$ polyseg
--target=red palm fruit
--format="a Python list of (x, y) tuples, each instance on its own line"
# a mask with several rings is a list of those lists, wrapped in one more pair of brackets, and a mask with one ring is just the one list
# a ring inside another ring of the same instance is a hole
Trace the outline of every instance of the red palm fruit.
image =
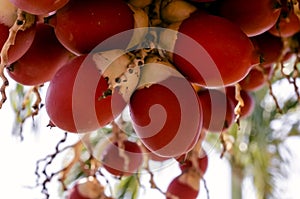
[(34, 40), (32, 44), (25, 54), (18, 60), (12, 64), (7, 68), (9, 69), (8, 73), (10, 77), (19, 83), (25, 85), (37, 85), (42, 84), (52, 79), (57, 70), (69, 60), (71, 53), (64, 48), (57, 39), (54, 32), (53, 27), (45, 24), (38, 24), (36, 28), (36, 34)]
[(68, 194), (67, 199), (91, 199), (96, 198), (102, 195), (104, 188), (94, 177), (90, 177), (86, 178), (79, 179), (77, 183), (69, 190)]
[[(241, 107), (241, 111), (240, 116), (241, 118), (245, 118), (249, 116), (253, 113), (255, 106), (255, 100), (253, 96), (252, 96), (250, 92), (243, 90), (241, 90), (240, 93), (242, 100), (243, 98), (244, 106)], [(226, 95), (231, 99), (234, 104), (234, 106), (236, 106), (238, 102), (235, 97), (235, 87), (233, 86), (226, 88)]]
[(63, 130), (71, 132), (84, 132), (96, 130), (97, 128), (102, 127), (108, 124), (124, 110), (126, 103), (121, 95), (117, 92), (112, 92), (109, 87), (107, 80), (103, 75), (96, 67), (96, 63), (92, 58), (92, 56), (87, 56), (83, 55), (74, 58), (59, 69), (50, 82), (46, 95), (45, 104), (48, 115), (53, 124)]
[(228, 128), (229, 128), (234, 121), (235, 118), (234, 113), (234, 106), (232, 101), (228, 99), (224, 92), (223, 92), (219, 90), (208, 89), (204, 89), (206, 90), (202, 90), (198, 91), (198, 95), (203, 111), (203, 128), (211, 132), (214, 132), (219, 133)]
[[(207, 153), (203, 150), (202, 150), (200, 155), (197, 159), (198, 167), (195, 169), (200, 169), (202, 175), (204, 175), (206, 173), (208, 165), (208, 158)], [(188, 169), (189, 169), (193, 167), (193, 165), (192, 161), (189, 156), (185, 157), (186, 156), (182, 156), (177, 160), (179, 163), (179, 165), (182, 172), (184, 172)]]
[[(32, 24), (24, 30), (19, 30), (16, 35), (15, 39), (14, 44), (9, 47), (8, 54), (8, 64), (10, 64), (14, 62), (24, 55), (31, 45), (34, 39), (35, 34), (36, 32), (35, 17), (33, 16), (28, 16), (30, 19)], [(16, 20), (16, 13), (11, 18), (10, 16), (11, 20), (5, 20), (7, 16), (2, 16), (3, 13), (0, 13), (0, 49), (2, 49), (9, 36), (9, 30), (13, 24), (14, 20)], [(9, 23), (7, 22), (10, 21)]]
[(244, 32), (250, 37), (258, 35), (263, 33), (267, 31), (274, 26), (280, 15), (280, 2), (276, 0), (251, 0), (247, 1), (233, 0), (224, 0), (220, 2), (220, 15), (229, 19), (233, 22), (239, 25)]
[(260, 61), (262, 65), (263, 66), (267, 67), (271, 64), (276, 63), (281, 55), (283, 50), (283, 43), (282, 39), (273, 35), (268, 32), (266, 32), (262, 34), (254, 37), (251, 37), (251, 41), (252, 41), (254, 45), (256, 50), (260, 57)]
[(295, 34), (300, 31), (300, 21), (297, 15), (292, 11), (291, 11), (286, 15), (288, 16), (283, 16), (283, 13), (281, 16), (278, 21), (269, 31), (272, 34), (279, 37), (285, 37), (283, 38), (289, 37)]
[(170, 158), (179, 156), (191, 150), (198, 140), (202, 126), (202, 111), (196, 92), (188, 81), (179, 73), (174, 69), (165, 65), (157, 63), (147, 63), (143, 68), (140, 84), (130, 98), (129, 106), (134, 128), (137, 135), (141, 141), (151, 152), (163, 157)]
[(255, 68), (257, 67), (252, 68), (248, 75), (243, 79), (239, 82), (240, 85), (243, 90), (248, 91), (254, 91), (258, 90), (264, 86), (267, 82), (267, 80), (270, 76), (271, 75), (273, 70), (272, 66), (268, 65), (270, 66), (266, 66), (263, 68)]
[[(196, 199), (199, 193), (199, 183), (200, 179), (194, 179), (199, 182), (194, 183), (198, 185), (198, 186), (193, 185), (188, 182), (187, 181), (185, 177), (188, 177), (186, 173), (184, 173), (172, 180), (167, 189), (167, 195), (166, 199), (171, 199), (175, 197), (176, 197), (179, 199)], [(168, 195), (171, 195), (171, 197), (169, 196), (168, 198)]]
[(212, 15), (202, 12), (195, 12), (188, 18), (182, 22), (178, 30), (177, 38), (175, 42), (175, 46), (173, 52), (173, 60), (175, 65), (181, 73), (185, 75), (189, 81), (199, 84), (206, 87), (222, 87), (227, 85), (231, 85), (237, 82), (247, 75), (253, 64), (258, 63), (258, 59), (251, 41), (240, 28), (240, 27), (228, 20), (222, 17)]
[(38, 1), (32, 0), (10, 0), (15, 6), (29, 13), (37, 15), (44, 15), (50, 13), (59, 9), (65, 5), (70, 1), (68, 0), (42, 0)]
[(103, 152), (102, 157), (101, 159), (104, 167), (107, 171), (113, 175), (118, 176), (127, 176), (137, 172), (140, 167), (142, 166), (143, 160), (143, 155), (142, 151), (140, 147), (137, 143), (129, 141), (123, 141), (121, 146), (120, 147), (119, 142), (111, 143), (109, 144)]
[[(61, 9), (58, 10), (54, 16), (50, 17), (49, 23), (55, 27), (55, 32), (59, 41), (70, 51), (76, 54), (86, 54), (93, 50), (98, 45), (108, 39), (124, 31), (130, 30), (134, 28), (134, 21), (133, 12), (126, 3), (124, 0), (111, 0), (107, 1), (91, 0), (82, 1), (80, 0), (73, 0)], [(130, 34), (123, 34), (122, 37), (115, 37), (107, 42), (106, 45), (102, 45), (100, 50), (122, 49), (126, 49), (127, 45), (128, 45), (132, 35)]]

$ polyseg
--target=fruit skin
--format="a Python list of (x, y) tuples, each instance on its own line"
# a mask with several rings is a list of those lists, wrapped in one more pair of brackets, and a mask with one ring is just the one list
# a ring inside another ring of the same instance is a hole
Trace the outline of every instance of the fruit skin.
[(265, 85), (266, 85), (268, 79), (272, 73), (273, 69), (273, 67), (269, 65), (268, 67), (268, 65), (261, 68), (252, 68), (251, 70), (246, 77), (239, 82), (240, 85), (243, 90), (248, 91), (256, 91), (260, 89)]
[(77, 183), (72, 189), (69, 194), (67, 199), (91, 199), (91, 198), (83, 196), (80, 192), (78, 188), (78, 187)]
[(256, 51), (258, 54), (260, 58), (260, 64), (265, 67), (269, 67), (271, 63), (272, 64), (276, 63), (281, 55), (283, 50), (284, 45), (282, 39), (273, 35), (268, 32), (266, 32), (262, 34), (257, 36), (251, 37), (251, 40), (254, 46)]
[(68, 0), (43, 0), (39, 1), (31, 0), (10, 0), (15, 6), (29, 13), (37, 15), (42, 15), (47, 14), (56, 10), (62, 7), (68, 3), (70, 1)]
[(285, 38), (288, 37), (292, 36), (298, 32), (300, 31), (300, 21), (296, 14), (292, 11), (290, 11), (285, 17), (281, 15), (281, 16), (278, 21), (269, 31), (272, 34), (276, 36)]
[[(143, 154), (141, 149), (137, 144), (137, 143), (126, 140), (122, 142), (123, 148), (120, 147), (119, 142), (111, 143), (107, 146), (102, 155), (102, 160), (103, 166), (107, 171), (113, 175), (118, 176), (128, 176), (134, 174), (132, 173), (136, 173), (141, 166), (143, 162)], [(128, 165), (126, 167), (126, 163), (127, 161)], [(122, 152), (124, 156), (121, 155)]]
[(37, 24), (36, 29), (36, 33), (33, 42), (30, 47), (24, 55), (19, 59), (8, 67), (9, 68), (8, 73), (10, 77), (19, 83), (25, 85), (39, 85), (51, 80), (54, 75), (59, 68), (70, 59), (71, 53), (64, 48), (59, 42), (56, 38), (53, 27), (45, 24)]
[[(196, 190), (192, 188), (192, 187), (187, 184), (180, 181), (180, 177), (182, 176), (179, 176), (172, 180), (167, 189), (167, 193), (172, 194), (172, 196), (175, 196), (179, 198), (177, 199), (196, 199), (199, 193), (199, 190)], [(166, 199), (171, 199), (171, 197), (166, 197)]]
[(194, 13), (187, 19), (183, 21), (179, 28), (179, 32), (178, 37), (175, 43), (173, 59), (175, 65), (182, 74), (186, 76), (191, 82), (199, 84), (206, 87), (221, 87), (234, 84), (243, 78), (258, 60), (254, 50), (254, 47), (251, 41), (241, 30), (237, 25), (224, 18), (212, 15), (200, 11), (195, 13)]
[(247, 1), (233, 0), (224, 0), (220, 2), (220, 15), (230, 20), (240, 26), (243, 31), (248, 35), (246, 36), (252, 37), (263, 33), (269, 30), (275, 24), (279, 17), (281, 9), (277, 7), (279, 3), (277, 0), (251, 0)]
[(198, 91), (198, 96), (200, 100), (200, 103), (203, 108), (203, 128), (211, 132), (218, 133), (219, 133), (229, 128), (234, 121), (235, 116), (234, 113), (234, 107), (233, 102), (229, 99), (228, 99), (226, 95), (223, 91), (211, 89), (204, 89), (206, 90), (202, 90)]
[[(199, 138), (202, 127), (202, 111), (196, 94), (189, 82), (181, 76), (172, 76), (172, 75), (163, 80), (141, 88), (139, 87), (133, 94), (130, 100), (129, 107), (134, 129), (141, 141), (151, 152), (163, 157), (169, 158), (179, 156), (191, 150)], [(168, 74), (165, 70), (159, 71), (161, 65), (150, 65), (150, 71), (157, 71), (156, 76), (162, 73)], [(167, 72), (177, 71), (173, 69)], [(148, 67), (145, 65), (144, 69)]]
[[(245, 106), (241, 107), (240, 118), (245, 118), (249, 116), (253, 113), (255, 106), (255, 100), (251, 93), (244, 90), (241, 90), (240, 93), (242, 100), (243, 98), (244, 105)], [(235, 87), (233, 86), (229, 86), (231, 87), (226, 87), (226, 94), (231, 101), (233, 102), (234, 106), (236, 106), (238, 102), (235, 98)]]
[[(208, 158), (207, 154), (203, 149), (201, 155), (197, 158), (198, 166), (197, 170), (198, 169), (200, 169), (202, 175), (204, 175), (206, 173), (208, 166)], [(181, 156), (181, 157), (176, 160), (179, 162), (179, 165), (182, 172), (184, 172), (188, 169), (192, 168), (193, 166), (192, 161), (190, 159), (186, 159), (185, 161), (185, 156)]]
[(100, 197), (100, 195), (103, 195), (104, 189), (104, 188), (97, 180), (97, 179), (91, 176), (83, 178), (82, 178), (76, 182), (74, 186), (69, 190), (67, 197), (67, 199), (91, 199)]
[(142, 147), (143, 152), (147, 158), (147, 160), (157, 161), (158, 162), (162, 162), (168, 160), (172, 159), (171, 158), (165, 157), (160, 156), (150, 151), (147, 147), (143, 146), (143, 149)]
[[(14, 45), (11, 45), (8, 51), (8, 64), (10, 64), (18, 60), (18, 59), (24, 55), (31, 45), (34, 39), (36, 32), (36, 27), (34, 23), (33, 25), (26, 29), (27, 30), (21, 31), (21, 30), (17, 32), (15, 43)], [(1, 50), (6, 41), (9, 35), (9, 27), (5, 25), (0, 22), (0, 48)]]
[(76, 57), (71, 60), (61, 68), (59, 69), (50, 82), (49, 87), (48, 87), (45, 100), (46, 110), (52, 123), (63, 130), (71, 132), (79, 132), (79, 133), (96, 130), (96, 129), (109, 123), (123, 110), (126, 104), (122, 97), (116, 92), (103, 98), (103, 93), (107, 91), (108, 85), (105, 79), (97, 69), (94, 61), (91, 56), (83, 56), (85, 55)]
[[(117, 34), (134, 28), (134, 22), (133, 13), (126, 3), (122, 0), (98, 1), (100, 0), (88, 0), (84, 1), (80, 0), (72, 0), (63, 8), (57, 11), (57, 13), (49, 19), (49, 23), (55, 27), (55, 31), (58, 39), (67, 49), (76, 54), (86, 54), (93, 50), (98, 45), (105, 40)], [(102, 45), (101, 50), (122, 49), (126, 49), (127, 46), (131, 38), (131, 34), (125, 34), (121, 37), (115, 37), (109, 41), (106, 45)]]

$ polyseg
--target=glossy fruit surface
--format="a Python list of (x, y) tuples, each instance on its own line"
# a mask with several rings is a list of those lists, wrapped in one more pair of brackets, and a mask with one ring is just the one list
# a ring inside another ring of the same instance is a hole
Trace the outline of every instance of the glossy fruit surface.
[[(208, 165), (208, 157), (205, 151), (203, 150), (202, 149), (201, 155), (197, 158), (197, 162), (198, 164), (196, 169), (200, 169), (202, 175), (204, 175), (206, 173)], [(188, 169), (192, 168), (193, 166), (192, 160), (187, 157), (186, 158), (188, 159), (185, 159), (185, 157), (182, 157), (176, 161), (180, 162), (179, 163), (180, 169), (184, 172)]]
[(59, 42), (56, 38), (53, 27), (45, 24), (38, 24), (36, 28), (36, 34), (34, 40), (32, 44), (26, 53), (19, 59), (14, 63), (10, 65), (8, 73), (13, 80), (24, 85), (39, 85), (51, 80), (54, 75), (59, 68), (69, 60), (71, 53), (64, 48)]
[(137, 143), (129, 141), (125, 141), (120, 144), (119, 146), (119, 142), (109, 144), (104, 151), (102, 157), (102, 162), (104, 167), (107, 171), (113, 175), (118, 176), (125, 176), (130, 175), (137, 172), (140, 167), (141, 167), (143, 160), (143, 156), (141, 148), (137, 145)]
[(67, 4), (69, 0), (42, 0), (38, 1), (32, 0), (10, 0), (15, 6), (27, 12), (32, 14), (39, 15), (47, 14), (56, 10), (62, 7)]
[(251, 37), (251, 39), (260, 58), (260, 63), (265, 67), (269, 67), (270, 64), (272, 64), (276, 63), (279, 59), (282, 53), (284, 45), (282, 39), (273, 35), (268, 32), (266, 32), (262, 34), (257, 36)]
[[(16, 36), (15, 43), (15, 44), (10, 47), (8, 51), (8, 63), (10, 64), (18, 60), (18, 59), (24, 55), (31, 45), (34, 39), (36, 31), (36, 28), (34, 24), (33, 25), (24, 31), (18, 31)], [(0, 48), (1, 50), (6, 41), (9, 35), (9, 30), (11, 28), (1, 23), (0, 24)]]
[(229, 19), (240, 26), (243, 31), (250, 37), (258, 35), (263, 33), (267, 31), (274, 26), (278, 19), (280, 14), (280, 2), (276, 0), (252, 0), (247, 2), (238, 0), (224, 0), (220, 2), (220, 15), (225, 17)]
[(103, 98), (103, 95), (108, 90), (108, 85), (105, 79), (97, 69), (95, 63), (90, 56), (80, 56), (73, 59), (62, 67), (55, 75), (50, 82), (46, 95), (46, 110), (52, 122), (58, 127), (64, 130), (72, 132), (85, 132), (95, 130), (101, 126), (107, 125), (109, 123), (123, 110), (126, 104), (121, 96), (116, 92)]
[(259, 62), (255, 54), (253, 45), (249, 38), (245, 35), (237, 25), (224, 18), (208, 14), (202, 12), (198, 12), (193, 14), (180, 25), (178, 37), (175, 43), (173, 59), (176, 66), (190, 81), (208, 87), (219, 87), (233, 84), (240, 80), (248, 73), (254, 63)]
[(207, 90), (201, 90), (198, 92), (198, 96), (200, 100), (201, 105), (203, 108), (203, 127), (207, 130), (212, 132), (219, 133), (228, 128), (229, 128), (234, 121), (235, 116), (234, 115), (234, 106), (233, 104), (222, 91), (210, 89), (205, 89)]
[[(173, 197), (177, 197), (179, 199), (196, 199), (199, 193), (199, 190), (196, 190), (187, 184), (183, 182), (180, 181), (180, 177), (182, 176), (179, 176), (172, 180), (167, 189), (167, 193), (171, 194)], [(172, 199), (172, 197), (165, 197), (168, 199)]]
[[(249, 116), (253, 113), (255, 106), (255, 100), (251, 93), (244, 90), (241, 90), (240, 93), (240, 95), (243, 100), (244, 106), (241, 107), (240, 117), (243, 118), (245, 118)], [(235, 106), (236, 106), (238, 102), (235, 97), (235, 87), (233, 86), (226, 88), (226, 94), (232, 101), (234, 105)]]
[(265, 66), (265, 68), (253, 68), (245, 78), (239, 82), (240, 85), (243, 90), (250, 91), (254, 91), (258, 90), (264, 86), (265, 85), (266, 85), (268, 79), (273, 70), (272, 67), (273, 66)]
[[(67, 49), (76, 54), (87, 54), (103, 41), (121, 32), (132, 29), (134, 26), (134, 22), (133, 13), (128, 6), (123, 0), (112, 0), (108, 1), (90, 0), (85, 1), (77, 0), (71, 0), (66, 6), (56, 12), (55, 16), (50, 18), (49, 23), (53, 25), (57, 36), (59, 40)], [(118, 49), (125, 49), (130, 41), (130, 35), (121, 38), (116, 36), (114, 41), (110, 40), (109, 44), (105, 46), (106, 50), (117, 48)]]
[(298, 32), (300, 31), (300, 21), (297, 15), (292, 11), (289, 14), (288, 12), (288, 16), (281, 16), (277, 22), (269, 31), (272, 34), (279, 37), (288, 37), (292, 36)]
[[(199, 137), (202, 126), (202, 113), (197, 96), (190, 83), (180, 76), (173, 76), (171, 75), (163, 80), (141, 88), (138, 88), (131, 97), (129, 106), (134, 129), (144, 145), (152, 152), (163, 157), (174, 157), (182, 155), (192, 149)], [(158, 71), (156, 74), (162, 73), (167, 71), (159, 71), (160, 65), (151, 65), (151, 70)], [(170, 73), (176, 70), (172, 69)]]

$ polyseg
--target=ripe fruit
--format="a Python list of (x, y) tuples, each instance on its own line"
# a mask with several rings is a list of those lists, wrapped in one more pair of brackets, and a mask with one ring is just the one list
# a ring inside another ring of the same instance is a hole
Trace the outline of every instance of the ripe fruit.
[(141, 148), (138, 146), (136, 142), (132, 142), (127, 140), (125, 141), (111, 143), (107, 146), (102, 155), (101, 161), (102, 159), (103, 166), (107, 171), (113, 175), (118, 176), (127, 176), (137, 172), (138, 170), (141, 166), (143, 162), (143, 156)]
[(66, 4), (67, 4), (69, 0), (42, 0), (38, 1), (32, 0), (10, 0), (15, 6), (29, 13), (37, 15), (42, 15), (47, 14), (56, 10), (62, 7)]
[[(197, 159), (198, 167), (195, 169), (200, 169), (202, 175), (204, 175), (206, 173), (208, 165), (208, 157), (205, 151), (203, 150), (202, 149), (201, 154)], [(193, 165), (192, 161), (189, 156), (185, 157), (186, 156), (183, 156), (176, 160), (179, 162), (180, 169), (184, 172), (189, 169), (193, 167)]]
[(266, 66), (263, 68), (255, 68), (257, 67), (252, 68), (248, 75), (242, 80), (239, 83), (242, 89), (248, 91), (254, 91), (258, 90), (264, 86), (267, 82), (267, 80), (271, 74), (273, 70), (272, 71), (272, 66)]
[(148, 149), (145, 147), (145, 151), (143, 151), (145, 155), (146, 154), (147, 155), (149, 160), (151, 160), (160, 162), (171, 159), (167, 157), (163, 157), (156, 154), (152, 152)]
[(243, 31), (250, 37), (258, 35), (263, 33), (269, 30), (273, 26), (274, 26), (278, 19), (281, 11), (279, 1), (275, 0), (252, 0), (247, 2), (238, 0), (224, 0), (220, 2), (220, 15), (230, 20), (240, 26)]
[[(193, 184), (187, 180), (187, 177), (190, 177), (185, 174), (181, 174), (181, 175), (172, 180), (167, 189), (167, 199), (171, 199), (175, 197), (176, 197), (179, 199), (196, 199), (199, 193), (199, 182), (200, 179), (195, 179), (198, 183), (195, 183)], [(172, 196), (168, 197), (168, 194)]]
[(136, 90), (131, 97), (129, 106), (134, 129), (144, 145), (152, 152), (164, 157), (177, 157), (191, 150), (195, 144), (199, 137), (202, 126), (202, 113), (197, 96), (190, 83), (184, 78), (174, 69), (161, 63), (147, 63), (143, 68), (140, 83)]
[[(58, 10), (54, 16), (50, 17), (49, 23), (55, 27), (55, 32), (59, 41), (70, 51), (76, 54), (86, 54), (93, 50), (98, 45), (105, 40), (121, 32), (134, 28), (134, 22), (133, 13), (126, 3), (122, 0), (112, 0), (108, 1), (90, 0), (85, 1), (77, 0), (72, 0), (64, 7)], [(131, 34), (126, 34), (121, 37), (115, 37), (115, 40), (111, 40), (104, 46), (102, 46), (101, 50), (122, 49), (126, 48), (131, 38)]]
[(51, 121), (58, 127), (69, 132), (83, 132), (92, 131), (111, 122), (124, 108), (126, 104), (123, 98), (117, 91), (112, 93), (108, 88), (108, 84), (106, 78), (96, 69), (96, 64), (92, 58), (92, 56), (86, 56), (82, 55), (74, 58), (62, 67), (54, 76), (50, 82), (46, 95), (46, 109)]
[(273, 35), (268, 32), (266, 32), (262, 34), (251, 38), (251, 42), (252, 41), (257, 52), (259, 54), (260, 60), (261, 65), (265, 67), (269, 67), (271, 63), (272, 64), (277, 62), (282, 53), (284, 44), (283, 43), (282, 39)]
[(205, 12), (196, 12), (187, 19), (183, 21), (179, 28), (176, 42), (175, 43), (173, 59), (176, 67), (192, 82), (208, 87), (219, 87), (233, 84), (242, 79), (250, 70), (253, 64), (256, 64), (258, 60), (255, 54), (253, 45), (249, 38), (241, 31), (239, 27), (228, 20), (224, 18), (204, 13)]
[(279, 37), (289, 37), (295, 34), (300, 31), (300, 21), (297, 15), (292, 11), (291, 11), (286, 15), (288, 16), (283, 16), (283, 14), (281, 14), (281, 16), (278, 21), (269, 31), (272, 34)]
[(49, 26), (45, 24), (38, 24), (36, 28), (36, 34), (34, 40), (32, 44), (26, 53), (18, 60), (7, 68), (9, 69), (8, 73), (12, 79), (24, 85), (37, 85), (42, 84), (52, 79), (55, 73), (61, 66), (67, 62), (71, 55), (71, 53), (64, 48), (59, 42), (56, 38), (53, 27)]
[[(16, 35), (15, 42), (14, 40), (14, 45), (11, 45), (8, 51), (8, 64), (10, 64), (14, 62), (24, 55), (25, 53), (29, 48), (33, 41), (35, 34), (36, 31), (35, 26), (35, 17), (27, 14), (25, 17), (27, 21), (26, 25), (28, 25), (25, 30), (19, 30)], [(8, 0), (2, 0), (0, 6), (0, 49), (2, 49), (9, 36), (9, 29), (14, 25), (15, 21), (17, 18), (17, 8), (12, 5)]]
[(87, 178), (83, 178), (81, 179), (77, 182), (76, 183), (69, 192), (67, 199), (92, 199), (101, 196), (104, 190), (103, 186), (93, 177), (89, 177)]
[[(253, 96), (248, 92), (244, 90), (241, 90), (240, 93), (242, 100), (243, 98), (244, 105), (245, 106), (241, 107), (240, 117), (243, 118), (245, 118), (249, 116), (253, 113), (255, 106), (255, 100)], [(235, 106), (236, 106), (238, 102), (235, 98), (235, 87), (233, 86), (231, 86), (226, 88), (226, 94), (232, 101), (234, 105)]]
[(234, 115), (234, 106), (231, 100), (228, 99), (224, 92), (223, 92), (219, 90), (208, 89), (204, 89), (206, 90), (202, 90), (198, 91), (198, 95), (200, 102), (201, 105), (203, 109), (203, 128), (211, 132), (219, 133), (228, 128), (229, 128), (234, 121), (235, 116)]

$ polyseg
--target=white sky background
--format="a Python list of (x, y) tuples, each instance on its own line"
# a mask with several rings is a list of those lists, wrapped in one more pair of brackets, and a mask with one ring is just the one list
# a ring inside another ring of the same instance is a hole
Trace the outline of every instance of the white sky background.
[[(53, 152), (57, 142), (63, 137), (63, 132), (53, 129), (46, 128), (48, 121), (47, 117), (43, 117), (39, 124), (40, 128), (38, 133), (29, 132), (30, 127), (25, 125), (24, 134), (25, 139), (22, 143), (17, 139), (11, 136), (11, 128), (13, 124), (14, 117), (8, 100), (0, 111), (0, 191), (1, 195), (10, 198), (42, 199), (43, 197), (40, 193), (40, 189), (32, 189), (24, 188), (24, 186), (34, 186), (36, 178), (34, 174), (37, 159), (40, 159)], [(231, 192), (230, 183), (230, 173), (229, 166), (226, 161), (219, 158), (219, 154), (213, 153), (209, 153), (209, 165), (208, 170), (205, 176), (209, 190), (210, 199), (230, 199)], [(285, 191), (289, 197), (279, 199), (298, 199), (300, 194), (299, 183), (300, 185), (300, 138), (287, 140), (287, 142), (295, 156), (292, 162), (291, 176), (288, 182), (282, 182), (289, 185), (289, 189)], [(156, 172), (156, 182), (164, 191), (171, 179), (179, 174), (178, 166), (174, 165), (167, 169)], [(165, 199), (158, 191), (152, 191), (146, 190), (145, 194), (142, 194), (140, 198), (147, 199)], [(249, 178), (245, 184), (245, 199), (255, 199), (254, 193), (251, 186), (251, 181)], [(54, 180), (50, 188), (51, 195), (50, 199), (59, 199), (56, 189), (57, 185)], [(205, 199), (206, 195), (202, 182), (201, 184), (201, 193), (198, 198)], [(70, 140), (70, 142), (78, 140), (76, 135)], [(58, 169), (60, 168), (60, 162), (54, 162)], [(41, 114), (45, 115), (44, 108)], [(12, 84), (9, 88), (15, 88)], [(26, 124), (31, 125), (30, 120)]]

